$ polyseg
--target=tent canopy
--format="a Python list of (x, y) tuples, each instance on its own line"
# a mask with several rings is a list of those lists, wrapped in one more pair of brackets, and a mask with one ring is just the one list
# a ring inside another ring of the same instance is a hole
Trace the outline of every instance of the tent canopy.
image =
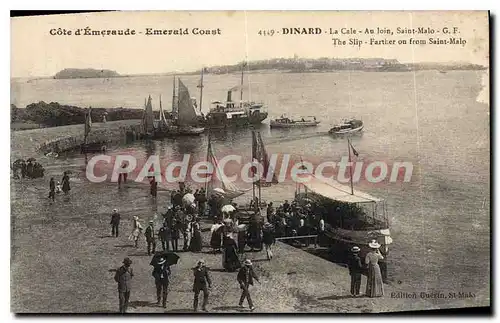
[(333, 180), (321, 179), (311, 174), (309, 180), (303, 184), (307, 189), (317, 194), (327, 198), (341, 202), (348, 203), (364, 203), (371, 202), (376, 203), (382, 201), (381, 199), (372, 196), (366, 193), (354, 189), (354, 194), (351, 194), (351, 189), (349, 186), (343, 185)]

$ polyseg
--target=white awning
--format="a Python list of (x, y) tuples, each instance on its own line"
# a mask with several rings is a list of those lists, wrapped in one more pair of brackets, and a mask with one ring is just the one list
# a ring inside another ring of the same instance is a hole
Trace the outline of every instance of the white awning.
[(355, 203), (378, 202), (383, 201), (380, 199), (372, 196), (366, 193), (354, 189), (354, 194), (351, 194), (351, 190), (350, 186), (343, 185), (332, 179), (326, 180), (320, 179), (313, 175), (310, 175), (310, 179), (305, 183), (302, 184), (309, 190), (317, 194), (329, 199), (336, 200), (341, 202), (350, 203)]

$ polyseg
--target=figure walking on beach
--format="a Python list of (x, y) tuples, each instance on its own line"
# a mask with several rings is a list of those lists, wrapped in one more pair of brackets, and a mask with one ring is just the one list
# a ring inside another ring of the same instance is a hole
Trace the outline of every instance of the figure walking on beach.
[(371, 251), (366, 255), (365, 260), (365, 264), (368, 265), (368, 271), (366, 291), (366, 296), (371, 297), (379, 297), (383, 296), (383, 282), (381, 272), (378, 261), (384, 259), (379, 250), (380, 244), (373, 239), (369, 244)]
[(158, 182), (156, 182), (155, 177), (153, 177), (150, 182), (150, 194), (154, 200), (155, 198), (156, 200), (157, 196)]
[(111, 214), (111, 219), (110, 223), (112, 228), (111, 233), (112, 237), (118, 237), (119, 233), (120, 215), (117, 210), (118, 209), (113, 209), (112, 216)]
[(129, 239), (134, 241), (134, 244), (135, 248), (138, 248), (138, 244), (139, 236), (143, 229), (138, 217), (134, 215), (133, 220), (133, 229), (131, 234), (129, 237)]
[(266, 222), (263, 227), (263, 242), (265, 246), (267, 258), (267, 260), (271, 260), (273, 257), (272, 247), (275, 243), (275, 238), (274, 229), (272, 225), (268, 222)]
[(123, 262), (123, 266), (120, 267), (116, 272), (114, 279), (118, 284), (119, 302), (119, 313), (126, 313), (128, 307), (131, 290), (131, 281), (134, 275), (131, 266), (132, 262), (129, 258), (125, 258)]
[(244, 262), (244, 266), (240, 269), (237, 276), (237, 280), (242, 290), (241, 296), (239, 302), (239, 306), (243, 308), (243, 303), (246, 297), (251, 311), (255, 309), (249, 291), (249, 286), (254, 284), (253, 283), (254, 278), (258, 282), (259, 282), (258, 278), (253, 269), (251, 261), (247, 258)]
[(128, 174), (126, 170), (127, 164), (127, 162), (123, 162), (120, 168), (119, 173), (120, 171), (118, 178), (118, 186), (120, 189), (122, 181), (124, 182), (122, 183), (126, 183)]
[[(161, 242), (163, 251), (169, 251), (169, 246), (171, 238), (171, 230), (168, 225), (168, 221), (164, 221), (163, 226), (160, 228), (158, 233), (159, 239)], [(173, 244), (172, 247), (173, 249)]]
[(56, 186), (55, 183), (53, 176), (50, 180), (49, 185), (49, 199), (52, 199), (50, 200), (55, 201), (55, 190)]
[(156, 235), (154, 227), (154, 221), (152, 220), (148, 222), (150, 223), (149, 224), (145, 231), (145, 236), (147, 244), (147, 254), (150, 255), (155, 253), (156, 249)]
[(71, 188), (70, 189), (69, 177), (66, 171), (65, 173), (64, 171), (63, 176), (61, 181), (62, 183), (62, 190), (66, 196), (69, 192)]
[(209, 272), (209, 268), (205, 267), (205, 261), (202, 259), (198, 261), (197, 266), (193, 270), (194, 279), (193, 288), (194, 295), (193, 308), (195, 312), (198, 310), (198, 305), (199, 295), (202, 290), (203, 292), (203, 299), (202, 310), (207, 311), (206, 307), (208, 303), (209, 289), (211, 289), (212, 283)]
[(175, 217), (173, 221), (173, 224), (171, 228), (171, 236), (172, 250), (175, 252), (179, 251), (178, 250), (178, 242), (180, 235), (180, 228), (182, 225), (182, 224), (179, 219)]
[(356, 296), (360, 295), (360, 290), (362, 274), (362, 268), (363, 270), (361, 259), (359, 256), (360, 248), (357, 246), (355, 246), (351, 249), (352, 253), (349, 258), (348, 264), (349, 272), (351, 279), (351, 295)]
[(201, 229), (198, 216), (197, 218), (196, 216), (193, 223), (192, 222), (191, 231), (192, 231), (190, 244), (189, 249), (190, 251), (195, 252), (201, 252), (202, 248), (202, 242)]
[(166, 263), (166, 258), (160, 258), (158, 262), (154, 267), (153, 272), (153, 277), (155, 278), (155, 282), (157, 299), (157, 305), (159, 306), (161, 301), (163, 308), (166, 308), (166, 305), (168, 293), (169, 279), (171, 272), (170, 267)]

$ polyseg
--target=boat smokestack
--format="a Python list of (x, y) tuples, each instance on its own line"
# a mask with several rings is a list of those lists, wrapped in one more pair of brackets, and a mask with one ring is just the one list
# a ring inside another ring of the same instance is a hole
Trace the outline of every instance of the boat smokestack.
[(227, 94), (227, 102), (232, 102), (232, 92), (230, 89)]

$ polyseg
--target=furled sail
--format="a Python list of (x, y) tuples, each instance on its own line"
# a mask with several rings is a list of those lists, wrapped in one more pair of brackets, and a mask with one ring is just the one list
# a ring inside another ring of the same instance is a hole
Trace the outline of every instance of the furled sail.
[(187, 88), (179, 78), (178, 83), (178, 124), (181, 126), (194, 126), (198, 124), (198, 120), (195, 108), (191, 99), (191, 97)]
[[(260, 132), (256, 133), (255, 131), (252, 131), (252, 160), (259, 162), (263, 166), (263, 171), (260, 175), (260, 181), (256, 184), (263, 185), (269, 185), (278, 183), (274, 169), (271, 168), (269, 158), (262, 139)], [(272, 174), (271, 182), (267, 180), (269, 174)], [(251, 168), (254, 173), (258, 170), (254, 167)]]
[(217, 159), (214, 154), (209, 139), (208, 149), (207, 160), (214, 168), (214, 172), (210, 181), (207, 186), (207, 193), (209, 194), (216, 193), (222, 195), (228, 199), (233, 199), (242, 195), (251, 189), (242, 189), (227, 179), (223, 171), (220, 167)]
[(144, 131), (147, 133), (152, 133), (154, 130), (154, 119), (152, 105), (152, 100), (150, 96), (149, 95), (145, 108), (145, 112), (143, 122)]
[(160, 106), (159, 119), (161, 124), (163, 124), (167, 121), (166, 120), (163, 109), (162, 110), (162, 106), (161, 95), (160, 98)]

